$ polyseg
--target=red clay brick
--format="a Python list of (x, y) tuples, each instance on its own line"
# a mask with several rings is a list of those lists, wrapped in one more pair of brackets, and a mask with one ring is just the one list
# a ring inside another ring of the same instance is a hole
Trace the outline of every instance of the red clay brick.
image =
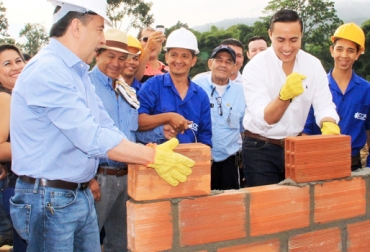
[(341, 232), (339, 228), (333, 228), (329, 229), (322, 230), (301, 234), (294, 236), (289, 239), (289, 252), (302, 252), (307, 251), (305, 252), (320, 251), (328, 251), (333, 252), (338, 251), (338, 252), (342, 251), (341, 236)]
[(246, 244), (224, 248), (223, 248), (216, 250), (219, 252), (279, 252), (280, 250), (280, 241), (276, 239), (275, 240), (271, 240), (249, 244)]
[(351, 180), (341, 180), (323, 183), (323, 185), (319, 184), (315, 185), (315, 200), (314, 219), (316, 223), (322, 223), (364, 215), (366, 210), (365, 193), (366, 195), (365, 181), (361, 178), (354, 178)]
[(138, 165), (129, 165), (128, 182), (128, 194), (134, 199), (138, 201), (172, 198), (192, 196), (206, 195), (210, 194), (210, 177), (211, 155), (210, 147), (203, 144), (197, 143), (191, 144), (181, 144), (173, 151), (184, 155), (194, 160), (196, 163), (192, 170), (192, 174), (188, 177), (186, 182), (182, 183), (175, 187), (171, 186), (161, 178), (158, 175), (154, 169)]
[(150, 251), (157, 251), (168, 250), (172, 248), (173, 236), (173, 230), (171, 210), (171, 205), (169, 201), (141, 204), (143, 203), (136, 203), (132, 201), (127, 201), (127, 223), (128, 247), (132, 252), (137, 251), (141, 252)]
[(213, 196), (182, 200), (178, 205), (179, 209), (180, 242), (181, 246), (188, 246), (236, 239), (246, 237), (246, 208), (244, 200), (245, 199), (246, 191), (242, 190), (229, 190), (221, 194)]
[(251, 197), (250, 206), (250, 228), (251, 236), (255, 236), (276, 233), (288, 230), (305, 227), (309, 225), (309, 186), (302, 187), (298, 187), (274, 185), (269, 185), (267, 186), (254, 187), (246, 189), (250, 192)]
[(350, 252), (368, 252), (370, 249), (370, 221), (364, 221), (366, 222), (362, 222), (351, 224), (349, 224), (347, 228), (347, 251)]
[(285, 141), (285, 161), (286, 177), (292, 179), (296, 182), (305, 182), (323, 180), (347, 177), (351, 175), (351, 153), (350, 136), (342, 135), (318, 135), (314, 136), (287, 137)]

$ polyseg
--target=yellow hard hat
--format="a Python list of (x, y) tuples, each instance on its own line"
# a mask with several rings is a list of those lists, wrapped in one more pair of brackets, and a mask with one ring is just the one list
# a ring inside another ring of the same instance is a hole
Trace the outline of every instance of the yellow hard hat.
[(136, 48), (140, 51), (136, 54), (140, 54), (142, 50), (143, 49), (141, 44), (139, 40), (131, 35), (128, 35), (128, 46), (131, 47)]
[(331, 38), (331, 41), (334, 43), (335, 40), (340, 38), (349, 40), (359, 45), (360, 47), (360, 52), (364, 52), (365, 48), (365, 35), (363, 31), (359, 26), (352, 22), (350, 23), (344, 24), (337, 28), (337, 29), (334, 34)]

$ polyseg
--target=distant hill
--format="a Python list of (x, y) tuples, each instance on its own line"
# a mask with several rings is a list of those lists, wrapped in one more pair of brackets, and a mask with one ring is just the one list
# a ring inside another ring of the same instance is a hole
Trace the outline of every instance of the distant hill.
[[(344, 21), (344, 23), (353, 22), (361, 26), (366, 20), (370, 19), (370, 2), (346, 1), (344, 2), (336, 2), (335, 5), (337, 12), (338, 17)], [(240, 18), (226, 19), (221, 21), (209, 23), (203, 25), (192, 27), (191, 28), (197, 31), (202, 32), (209, 31), (213, 25), (221, 29), (226, 29), (231, 26), (238, 24), (245, 24), (249, 26), (253, 26), (256, 21), (260, 20), (259, 17), (249, 17), (247, 18)]]

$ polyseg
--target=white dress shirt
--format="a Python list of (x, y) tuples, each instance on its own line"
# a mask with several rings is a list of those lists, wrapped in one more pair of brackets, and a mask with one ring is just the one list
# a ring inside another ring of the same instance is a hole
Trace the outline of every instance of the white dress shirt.
[(306, 76), (307, 78), (303, 80), (304, 92), (296, 98), (294, 98), (282, 117), (276, 124), (268, 124), (264, 118), (264, 111), (267, 105), (273, 100), (278, 97), (281, 88), (286, 81), (286, 76), (282, 68), (282, 62), (275, 53), (272, 46), (265, 51), (258, 54), (245, 67), (243, 71), (243, 87), (245, 99), (247, 105), (243, 122), (244, 129), (268, 138), (281, 139), (290, 136), (295, 136), (302, 132), (312, 103), (315, 111), (316, 122), (319, 126), (320, 121), (325, 117), (330, 117), (339, 122), (339, 118), (337, 114), (335, 105), (332, 101), (332, 97), (329, 88), (326, 74), (319, 60), (313, 56), (301, 50), (297, 53), (294, 65), (293, 72), (297, 72)]

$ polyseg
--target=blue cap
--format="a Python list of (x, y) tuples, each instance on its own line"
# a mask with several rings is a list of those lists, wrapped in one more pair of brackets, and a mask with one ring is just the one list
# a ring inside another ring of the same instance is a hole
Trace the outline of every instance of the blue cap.
[(210, 58), (212, 59), (216, 57), (217, 53), (222, 52), (228, 52), (231, 56), (233, 60), (234, 64), (236, 61), (236, 55), (234, 50), (230, 47), (226, 45), (221, 45), (217, 47), (213, 50)]

